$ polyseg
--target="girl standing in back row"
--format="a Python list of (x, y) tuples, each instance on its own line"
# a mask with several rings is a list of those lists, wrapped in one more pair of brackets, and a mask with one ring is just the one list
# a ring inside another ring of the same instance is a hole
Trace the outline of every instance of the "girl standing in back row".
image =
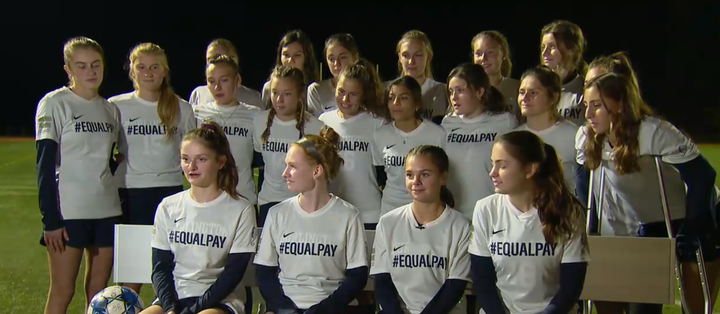
[(405, 168), (406, 156), (410, 150), (420, 145), (431, 145), (441, 147), (445, 144), (445, 131), (442, 127), (422, 118), (422, 104), (421, 87), (414, 78), (407, 76), (403, 76), (391, 82), (385, 94), (385, 103), (388, 107), (391, 123), (387, 123), (375, 131), (374, 136), (375, 149), (373, 151), (373, 158), (376, 165), (383, 165), (386, 179), (382, 194), (381, 216), (396, 208), (406, 205), (414, 200), (407, 190)]
[[(206, 53), (206, 64), (209, 65), (211, 60), (223, 55), (229, 56), (235, 63), (239, 65), (239, 56), (237, 50), (230, 40), (219, 38), (214, 40), (207, 46)], [(264, 109), (265, 107), (259, 92), (241, 84), (236, 93), (236, 99), (240, 102), (259, 108)], [(194, 106), (207, 103), (214, 101), (213, 97), (208, 85), (201, 85), (194, 89), (188, 102)], [(242, 77), (238, 73), (238, 77), (240, 80), (240, 85), (242, 82)]]
[(372, 151), (375, 147), (373, 135), (376, 129), (383, 124), (384, 108), (382, 101), (382, 92), (374, 65), (366, 60), (360, 60), (341, 72), (336, 91), (336, 98), (338, 109), (323, 113), (319, 118), (323, 123), (332, 128), (340, 135), (339, 148), (340, 154), (345, 161), (336, 179), (331, 182), (331, 189), (336, 195), (353, 204), (360, 210), (362, 220), (366, 225), (367, 229), (373, 229), (380, 216), (380, 194), (377, 170), (373, 161), (373, 155)]
[(424, 33), (418, 30), (412, 30), (405, 33), (401, 38), (396, 47), (396, 52), (398, 56), (398, 71), (401, 76), (410, 76), (417, 80), (421, 87), (423, 98), (422, 116), (426, 119), (430, 119), (438, 125), (447, 110), (448, 105), (448, 101), (446, 93), (446, 84), (434, 80), (431, 65), (434, 55), (433, 49), (428, 36)]
[[(285, 66), (296, 68), (302, 71), (303, 77), (303, 83), (306, 89), (304, 95), (311, 85), (317, 85), (319, 78), (319, 67), (311, 40), (307, 34), (301, 30), (292, 30), (284, 35), (279, 44), (277, 50), (277, 54), (275, 67)], [(270, 101), (271, 95), (270, 84), (270, 80), (263, 85), (262, 94), (262, 99), (266, 109), (271, 107)], [(309, 110), (306, 106), (303, 110)]]
[(456, 197), (456, 204), (455, 208), (470, 218), (477, 201), (493, 193), (493, 186), (488, 174), (491, 170), (490, 155), (495, 138), (517, 127), (517, 119), (510, 113), (509, 108), (502, 95), (496, 88), (490, 85), (489, 78), (482, 66), (475, 64), (467, 63), (453, 69), (448, 77), (448, 91), (454, 111), (443, 118), (442, 125), (447, 134), (444, 146), (450, 159), (451, 165), (448, 186)]
[(471, 43), (473, 55), (473, 62), (482, 66), (488, 75), (491, 85), (500, 91), (509, 105), (513, 114), (518, 118), (520, 117), (520, 110), (518, 106), (518, 90), (520, 86), (520, 81), (510, 78), (512, 71), (512, 61), (508, 42), (504, 35), (497, 31), (492, 30), (481, 32), (474, 37)]
[(253, 143), (257, 165), (264, 165), (264, 179), (258, 195), (259, 214), (258, 219), (258, 226), (263, 227), (268, 212), (271, 207), (293, 196), (293, 192), (289, 191), (283, 173), (285, 166), (283, 162), (291, 144), (307, 134), (318, 134), (323, 124), (316, 118), (304, 110), (306, 86), (302, 71), (296, 68), (288, 66), (280, 66), (274, 70), (269, 83), (271, 108), (256, 115), (253, 122)]
[(36, 115), (37, 176), (40, 208), (44, 232), (39, 243), (47, 248), (50, 278), (50, 285), (44, 314), (65, 314), (74, 294), (76, 280), (84, 254), (85, 258), (85, 308), (93, 296), (107, 286), (113, 265), (114, 225), (122, 223), (121, 218), (122, 212), (118, 194), (117, 184), (113, 175), (121, 159), (115, 159), (112, 153), (117, 145), (122, 151), (120, 113), (116, 106), (98, 95), (98, 89), (103, 81), (104, 67), (104, 57), (102, 48), (96, 41), (83, 37), (75, 37), (64, 44), (64, 69), (70, 79), (70, 86), (60, 88), (46, 94), (39, 102)]
[(583, 56), (587, 43), (579, 26), (569, 21), (559, 20), (546, 25), (541, 32), (541, 52), (540, 56), (541, 64), (548, 67), (559, 75), (563, 84), (563, 89), (558, 110), (563, 117), (579, 126), (585, 124), (583, 98), (583, 87), (584, 77), (587, 70), (587, 64), (584, 60)]
[[(179, 98), (174, 92), (170, 83), (169, 68), (166, 55), (162, 48), (152, 43), (142, 43), (133, 48), (129, 57), (129, 75), (135, 88), (134, 92), (119, 95), (108, 99), (120, 109), (122, 119), (123, 135), (127, 144), (121, 151), (126, 160), (118, 169), (116, 175), (120, 180), (120, 194), (125, 224), (152, 225), (158, 205), (165, 197), (183, 191), (183, 177), (180, 165), (180, 143), (183, 135), (191, 130), (195, 129), (196, 124), (191, 105)], [(124, 285), (139, 293), (142, 285), (138, 283), (125, 283)]]
[(359, 50), (354, 38), (349, 34), (335, 34), (326, 40), (324, 50), (324, 57), (333, 77), (329, 79), (324, 80), (318, 84), (311, 84), (308, 88), (308, 101), (307, 99), (308, 112), (318, 117), (324, 112), (337, 108), (337, 102), (335, 98), (335, 92), (339, 75), (346, 67), (355, 63), (359, 58)]

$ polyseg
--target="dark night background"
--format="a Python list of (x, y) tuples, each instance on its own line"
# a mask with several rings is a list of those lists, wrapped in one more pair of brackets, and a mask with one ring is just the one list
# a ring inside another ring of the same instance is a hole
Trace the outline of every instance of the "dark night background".
[[(432, 65), (437, 80), (444, 82), (450, 70), (460, 63), (470, 61), (470, 39), (480, 31), (494, 29), (506, 35), (510, 44), (513, 63), (513, 77), (518, 78), (523, 71), (539, 62), (540, 29), (554, 19), (566, 19), (576, 23), (582, 28), (589, 46), (584, 56), (589, 63), (595, 56), (623, 50), (628, 52), (635, 68), (646, 100), (660, 114), (701, 142), (720, 141), (720, 100), (717, 89), (718, 58), (716, 45), (720, 43), (720, 1), (643, 0), (607, 1), (442, 1), (425, 3), (418, 0), (397, 2), (301, 2), (239, 1), (233, 2), (203, 1), (162, 3), (133, 1), (81, 3), (60, 1), (12, 3), (2, 4), (1, 22), (3, 38), (0, 51), (3, 61), (0, 92), (3, 98), (4, 114), (0, 115), (0, 135), (33, 136), (34, 114), (38, 101), (46, 93), (67, 83), (67, 78), (62, 68), (62, 44), (69, 38), (81, 35), (96, 39), (106, 51), (106, 70), (101, 95), (107, 98), (133, 89), (124, 68), (130, 49), (137, 43), (151, 41), (163, 47), (168, 54), (173, 85), (179, 95), (187, 100), (193, 88), (204, 83), (204, 55), (206, 46), (213, 38), (224, 37), (233, 41), (239, 50), (244, 85), (259, 91), (274, 63), (277, 44), (285, 31), (296, 28), (303, 29), (313, 40), (317, 57), (321, 59), (324, 40), (334, 33), (349, 32), (358, 40), (362, 55), (380, 66), (381, 77), (386, 81), (397, 74), (395, 45), (405, 31), (415, 29), (423, 30), (431, 39), (435, 55)], [(324, 77), (328, 78), (329, 72), (323, 62)]]

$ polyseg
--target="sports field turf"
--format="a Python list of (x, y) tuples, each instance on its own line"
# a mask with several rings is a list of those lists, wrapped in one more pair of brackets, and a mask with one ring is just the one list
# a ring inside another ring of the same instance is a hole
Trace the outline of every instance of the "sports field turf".
[[(0, 314), (17, 314), (42, 313), (47, 294), (48, 282), (48, 272), (46, 252), (38, 243), (41, 230), (40, 217), (37, 201), (37, 192), (35, 172), (35, 159), (34, 142), (27, 140), (12, 140), (0, 138), (0, 213), (3, 217), (0, 221)], [(68, 314), (84, 314), (83, 306), (82, 275), (78, 277), (75, 297), (69, 309)], [(720, 169), (720, 146), (706, 145), (701, 147), (703, 154), (709, 159), (716, 169)], [(149, 285), (142, 290), (142, 297), (146, 304), (153, 300), (152, 289)], [(682, 313), (677, 305), (666, 306), (665, 313)], [(720, 306), (716, 306), (717, 313)]]

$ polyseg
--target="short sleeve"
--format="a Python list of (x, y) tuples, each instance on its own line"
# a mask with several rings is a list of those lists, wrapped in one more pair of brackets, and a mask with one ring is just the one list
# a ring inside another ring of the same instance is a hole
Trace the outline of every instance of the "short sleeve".
[(313, 116), (311, 116), (310, 119), (306, 125), (305, 130), (305, 134), (310, 134), (319, 135), (322, 128), (325, 124), (321, 121)]
[(390, 273), (389, 260), (390, 258), (388, 254), (387, 243), (386, 238), (384, 234), (384, 229), (382, 220), (382, 216), (380, 221), (377, 225), (375, 232), (374, 242), (372, 247), (371, 260), (370, 275), (373, 275), (385, 273)]
[(260, 121), (264, 115), (259, 114), (254, 116), (253, 122), (253, 126), (254, 130), (253, 135), (253, 145), (254, 151), (258, 152), (262, 152), (262, 142), (261, 137), (264, 132), (267, 124)]
[(39, 102), (36, 112), (36, 141), (49, 139), (59, 143), (62, 132), (64, 116), (60, 111), (60, 104), (53, 100), (46, 97)]
[(118, 150), (122, 152), (121, 148), (127, 147), (127, 143), (124, 130), (122, 123), (122, 116), (120, 111), (116, 104), (113, 103), (109, 103), (112, 108), (114, 114), (115, 122), (115, 132), (114, 137)]
[(318, 117), (323, 113), (324, 109), (322, 105), (319, 90), (320, 85), (317, 83), (313, 83), (308, 86), (307, 93), (307, 111), (313, 115)]
[[(436, 141), (435, 145), (444, 149), (445, 149), (445, 145), (447, 136), (447, 133), (445, 129), (441, 127), (438, 127), (438, 137)], [(433, 122), (429, 121), (427, 121), (431, 123)]]
[(490, 257), (492, 256), (488, 246), (488, 240), (487, 223), (489, 222), (485, 216), (486, 210), (483, 205), (484, 202), (481, 200), (476, 203), (474, 210), (472, 222), (472, 233), (468, 247), (469, 253), (477, 256)]
[(265, 82), (263, 86), (261, 95), (262, 101), (264, 106), (266, 106), (270, 100), (271, 95), (270, 94), (270, 82), (268, 81), (266, 82)]
[(198, 97), (198, 89), (202, 87), (196, 87), (192, 92), (189, 98), (189, 102), (191, 105), (192, 106), (198, 105), (199, 100)]
[(582, 126), (578, 128), (575, 138), (576, 163), (581, 164), (581, 165), (585, 163), (585, 148), (587, 139), (585, 129), (586, 131), (586, 126)]
[(679, 164), (691, 161), (700, 155), (697, 145), (674, 126), (666, 121), (659, 121), (656, 129), (651, 138), (651, 154), (657, 156), (662, 156), (662, 161), (672, 164)]
[(162, 201), (158, 206), (154, 221), (151, 244), (152, 247), (163, 250), (171, 250), (169, 239), (169, 234), (167, 228), (167, 222), (169, 219), (167, 211), (165, 209), (165, 201)]
[(376, 129), (373, 136), (373, 141), (370, 146), (373, 163), (374, 166), (384, 166), (384, 162), (383, 157), (382, 148), (379, 141), (378, 140), (379, 136), (378, 135), (381, 129)]
[(256, 229), (256, 216), (254, 207), (252, 205), (248, 205), (242, 212), (235, 232), (235, 236), (229, 254), (238, 253), (255, 253), (257, 250), (257, 244), (258, 232)]
[(469, 246), (472, 234), (471, 229), (471, 225), (464, 220), (458, 219), (460, 221), (464, 222), (462, 225), (458, 226), (460, 230), (460, 238), (457, 245), (456, 251), (453, 255), (453, 259), (449, 263), (449, 271), (447, 279), (457, 279), (471, 281), (471, 274)]
[(367, 247), (364, 226), (361, 221), (358, 213), (354, 215), (349, 224), (346, 234), (347, 240), (346, 255), (347, 265), (346, 269), (351, 269), (359, 267), (368, 266)]
[(197, 121), (195, 117), (193, 109), (191, 105), (179, 99), (179, 103), (181, 110), (181, 120), (180, 127), (178, 131), (179, 135), (183, 136), (193, 129), (197, 128)]
[(276, 251), (275, 232), (275, 220), (273, 216), (273, 208), (271, 208), (261, 233), (258, 250), (254, 260), (254, 264), (271, 267), (275, 267), (279, 266), (278, 261), (278, 252)]
[(576, 233), (563, 247), (563, 251), (562, 256), (561, 263), (567, 263), (588, 262), (590, 258), (588, 248), (588, 243), (587, 236), (582, 219), (579, 219), (578, 224), (580, 224)]

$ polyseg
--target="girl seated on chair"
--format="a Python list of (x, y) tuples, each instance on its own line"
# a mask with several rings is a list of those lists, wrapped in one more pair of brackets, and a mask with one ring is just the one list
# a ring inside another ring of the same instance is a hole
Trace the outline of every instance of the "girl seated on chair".
[(181, 147), (181, 160), (182, 169), (191, 187), (187, 190), (165, 198), (159, 206), (155, 218), (152, 243), (152, 258), (153, 262), (152, 283), (159, 298), (141, 314), (237, 314), (244, 313), (245, 294), (237, 294), (233, 292), (240, 283), (253, 253), (256, 252), (257, 233), (255, 227), (255, 210), (252, 204), (236, 192), (238, 174), (228, 141), (221, 127), (213, 121), (184, 135)]
[[(468, 246), (472, 229), (469, 219), (459, 212), (452, 209), (454, 202), (451, 191), (446, 187), (449, 159), (443, 149), (437, 146), (421, 145), (410, 150), (405, 160), (404, 172), (406, 188), (412, 198), (412, 202), (391, 211), (381, 217), (376, 230), (373, 248), (373, 259), (371, 272), (374, 276), (376, 295), (384, 314), (401, 314), (407, 311), (413, 314), (460, 314), (465, 312), (458, 304), (462, 298), (470, 278), (470, 260), (468, 252)], [(428, 257), (427, 264), (421, 262), (423, 257)]]
[(565, 182), (561, 164), (554, 148), (529, 131), (514, 131), (497, 137), (491, 156), (493, 166), (490, 174), (496, 193), (477, 202), (473, 216), (473, 234), (470, 245), (473, 290), (486, 314), (525, 313), (568, 314), (576, 307), (584, 285), (589, 251), (584, 218), (585, 209)]
[(276, 313), (330, 314), (345, 313), (348, 306), (365, 287), (368, 277), (368, 263), (365, 233), (358, 209), (351, 204), (328, 192), (328, 181), (333, 179), (338, 172), (344, 160), (339, 156), (336, 144), (340, 136), (330, 128), (324, 128), (320, 136), (307, 134), (301, 140), (291, 144), (284, 162), (286, 166), (283, 175), (291, 192), (298, 194), (270, 208), (262, 234), (258, 252), (254, 261), (257, 266), (257, 280), (269, 311)]

